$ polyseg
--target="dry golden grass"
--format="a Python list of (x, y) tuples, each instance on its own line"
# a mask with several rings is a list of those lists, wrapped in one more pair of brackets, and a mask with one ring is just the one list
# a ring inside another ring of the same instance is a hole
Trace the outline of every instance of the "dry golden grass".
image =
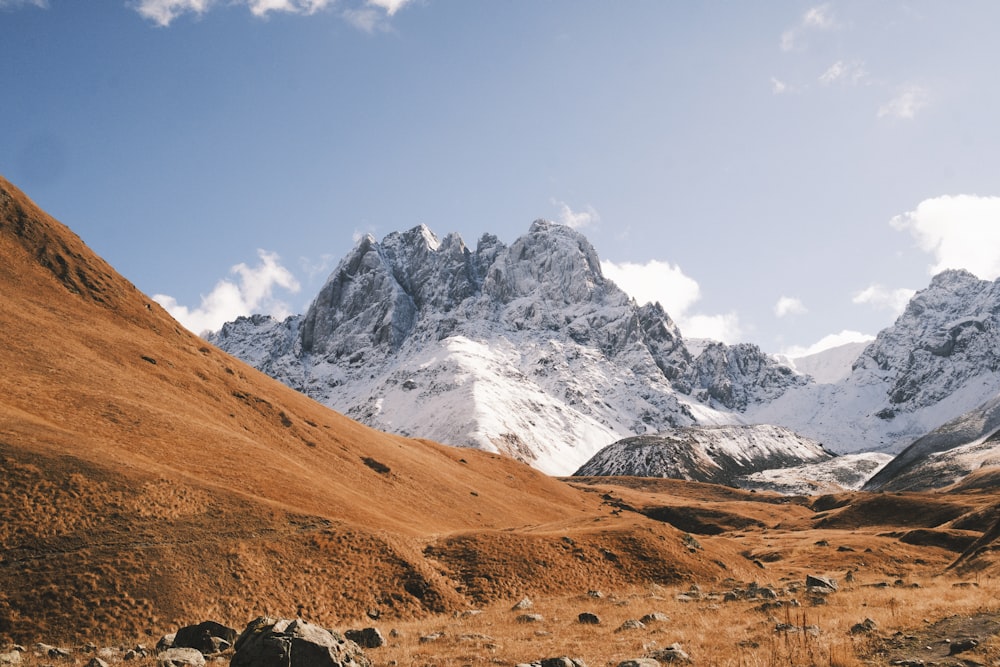
[[(183, 625), (211, 619), (239, 628), (257, 615), (301, 617), (336, 630), (364, 625), (365, 611), (379, 611), (381, 627), (402, 633), (371, 654), (377, 665), (509, 664), (566, 654), (603, 666), (679, 641), (700, 665), (855, 665), (875, 644), (846, 634), (851, 625), (871, 616), (885, 633), (996, 604), (1000, 559), (996, 522), (1000, 498), (985, 474), (974, 484), (938, 494), (849, 494), (799, 500), (668, 480), (555, 480), (504, 457), (382, 434), (338, 415), (209, 346), (188, 332), (10, 184), (0, 178), (0, 641), (146, 645)], [(828, 604), (758, 612), (752, 602), (708, 599), (679, 603), (677, 595), (696, 583), (707, 593), (754, 580), (789, 591), (810, 572), (844, 579), (850, 571), (856, 582), (830, 597)], [(528, 594), (545, 620), (531, 625), (517, 623), (509, 605)], [(640, 630), (615, 633), (623, 620), (659, 611), (673, 620)], [(819, 635), (774, 631), (777, 624), (820, 627)], [(586, 610), (604, 620), (594, 628), (575, 621)], [(953, 573), (939, 577), (967, 545), (969, 550)], [(956, 589), (954, 577), (972, 578), (979, 585)], [(977, 649), (988, 657), (998, 652), (993, 640)], [(445, 633), (436, 643), (418, 641), (435, 630)], [(586, 596), (588, 588), (604, 591), (600, 600)]]

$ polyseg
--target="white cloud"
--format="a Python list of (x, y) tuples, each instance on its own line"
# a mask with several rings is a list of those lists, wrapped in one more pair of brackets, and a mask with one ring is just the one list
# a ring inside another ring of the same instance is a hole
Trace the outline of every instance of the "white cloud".
[(782, 318), (788, 315), (794, 315), (807, 313), (807, 309), (801, 300), (793, 297), (781, 296), (776, 303), (773, 309), (777, 318)]
[(656, 260), (652, 260), (644, 264), (601, 261), (601, 268), (603, 273), (640, 304), (659, 302), (664, 309), (677, 323), (686, 338), (710, 338), (728, 343), (738, 342), (741, 332), (737, 313), (714, 315), (689, 312), (701, 296), (700, 287), (694, 279), (684, 274), (680, 267)]
[(49, 5), (48, 0), (0, 0), (0, 9), (13, 9), (22, 7), (28, 5), (44, 9), (47, 9)]
[(946, 269), (966, 269), (982, 279), (993, 280), (1000, 276), (1000, 197), (981, 197), (973, 195), (943, 196), (922, 201), (915, 210), (893, 217), (889, 224), (896, 230), (911, 232), (922, 250), (933, 255), (935, 261), (929, 268), (931, 275)]
[(781, 50), (787, 52), (801, 47), (802, 34), (814, 30), (830, 30), (838, 27), (829, 4), (823, 4), (811, 8), (806, 11), (795, 26), (784, 31), (781, 36), (780, 45)]
[[(255, 16), (264, 17), (273, 12), (281, 12), (305, 15), (311, 15), (335, 5), (338, 0), (228, 0), (224, 2), (220, 0), (130, 0), (129, 5), (145, 18), (163, 27), (169, 26), (175, 19), (184, 14), (201, 15), (217, 6), (242, 5), (247, 7)], [(343, 11), (344, 18), (359, 28), (371, 32), (387, 17), (391, 17), (412, 0), (364, 0), (363, 4)], [(44, 2), (47, 0), (29, 0), (34, 3)]]
[(819, 78), (820, 82), (826, 85), (830, 85), (836, 83), (851, 85), (856, 85), (867, 80), (868, 74), (864, 67), (864, 63), (860, 61), (847, 62), (843, 61), (837, 61), (828, 68)]
[(824, 4), (808, 9), (803, 16), (801, 24), (805, 27), (820, 29), (830, 29), (836, 26), (829, 4)]
[(557, 222), (573, 229), (579, 229), (591, 226), (599, 222), (600, 218), (599, 214), (592, 206), (588, 205), (581, 211), (575, 211), (566, 203), (558, 200), (552, 199), (552, 203), (558, 207), (559, 211), (557, 218)]
[(870, 305), (876, 309), (889, 311), (895, 316), (901, 314), (910, 300), (915, 295), (915, 290), (903, 288), (890, 289), (878, 284), (873, 284), (853, 296), (852, 303)]
[(775, 77), (771, 77), (771, 89), (773, 94), (778, 95), (785, 93), (789, 89), (786, 83), (780, 80)]
[(894, 98), (879, 107), (877, 114), (878, 118), (889, 117), (907, 120), (911, 120), (915, 118), (918, 112), (928, 104), (929, 96), (927, 89), (916, 85), (911, 85), (901, 89)]
[(243, 263), (233, 266), (230, 273), (236, 275), (236, 280), (221, 279), (207, 296), (203, 295), (199, 306), (193, 309), (179, 304), (172, 296), (158, 294), (152, 297), (186, 328), (195, 333), (218, 330), (223, 324), (238, 317), (256, 313), (269, 314), (281, 319), (291, 314), (289, 307), (274, 296), (274, 288), (282, 288), (295, 294), (301, 287), (293, 275), (279, 263), (279, 255), (258, 249), (260, 263), (255, 267), (250, 267)]
[(781, 354), (793, 359), (807, 356), (850, 343), (866, 343), (875, 339), (874, 336), (851, 330), (844, 330), (839, 333), (827, 335), (812, 345), (806, 346), (792, 346), (782, 351)]

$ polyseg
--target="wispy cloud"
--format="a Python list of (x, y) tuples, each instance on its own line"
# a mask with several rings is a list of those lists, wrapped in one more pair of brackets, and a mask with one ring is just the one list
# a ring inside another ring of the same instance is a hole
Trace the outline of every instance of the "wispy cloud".
[[(168, 26), (177, 18), (186, 14), (201, 15), (219, 6), (243, 5), (255, 16), (264, 17), (273, 12), (310, 15), (329, 9), (339, 4), (336, 0), (130, 0), (128, 5), (137, 11), (143, 17), (162, 27)], [(413, 0), (365, 0), (341, 11), (344, 18), (361, 29), (371, 32)], [(30, 0), (37, 3), (46, 0)]]
[(780, 80), (775, 77), (771, 77), (771, 81), (770, 79), (772, 93), (776, 95), (780, 95), (786, 93), (789, 88), (785, 82)]
[(809, 312), (801, 300), (793, 297), (781, 296), (778, 300), (773, 308), (774, 313), (776, 317), (781, 318), (791, 315), (803, 314)]
[(198, 334), (219, 329), (225, 323), (238, 317), (259, 313), (272, 315), (280, 319), (292, 314), (290, 308), (274, 295), (276, 289), (280, 288), (292, 293), (298, 292), (301, 286), (291, 272), (281, 265), (277, 254), (258, 249), (260, 263), (252, 268), (241, 262), (229, 270), (236, 280), (221, 279), (209, 294), (202, 296), (200, 305), (195, 308), (180, 305), (174, 297), (157, 293), (153, 298), (187, 329)]
[(552, 198), (551, 203), (558, 208), (557, 222), (574, 229), (579, 229), (589, 227), (597, 224), (600, 220), (600, 216), (594, 207), (588, 204), (583, 210), (577, 211), (573, 210), (567, 203)]
[(878, 284), (873, 284), (855, 294), (852, 298), (852, 303), (869, 305), (877, 309), (891, 312), (895, 316), (901, 314), (914, 294), (916, 290), (905, 288), (888, 288)]
[(893, 98), (879, 107), (877, 114), (879, 118), (887, 117), (908, 120), (914, 119), (919, 111), (926, 107), (929, 101), (929, 92), (926, 88), (915, 85), (902, 87)]
[(32, 6), (44, 9), (48, 9), (49, 5), (48, 0), (0, 0), (0, 10), (21, 8), (27, 6)]
[(972, 195), (943, 196), (922, 201), (915, 210), (891, 218), (890, 225), (896, 230), (910, 232), (916, 240), (920, 249), (934, 256), (934, 261), (929, 268), (930, 273), (935, 274), (946, 269), (966, 269), (982, 279), (994, 280), (1000, 276), (1000, 197), (983, 197)]
[(857, 85), (864, 82), (868, 79), (868, 74), (862, 61), (856, 61), (846, 62), (841, 60), (834, 63), (819, 77), (819, 81), (826, 85), (836, 84), (853, 85)]
[(603, 273), (640, 304), (658, 302), (676, 322), (685, 336), (691, 338), (709, 338), (735, 344), (743, 333), (737, 313), (711, 314), (692, 312), (693, 307), (701, 298), (701, 290), (696, 280), (684, 274), (680, 267), (666, 262), (652, 260), (643, 264), (627, 262), (621, 264), (602, 260), (601, 265)]
[(804, 35), (811, 31), (824, 31), (836, 28), (837, 24), (829, 4), (822, 4), (808, 9), (800, 18), (796, 25), (786, 30), (782, 33), (779, 45), (782, 51), (787, 52), (802, 48)]

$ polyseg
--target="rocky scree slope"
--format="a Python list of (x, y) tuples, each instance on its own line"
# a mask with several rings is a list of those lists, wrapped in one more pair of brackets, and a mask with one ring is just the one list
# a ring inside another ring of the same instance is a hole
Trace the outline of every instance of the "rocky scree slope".
[(607, 476), (659, 477), (737, 486), (742, 476), (765, 470), (825, 461), (835, 457), (818, 443), (800, 436), (785, 428), (767, 425), (740, 425), (709, 427), (681, 427), (654, 435), (643, 435), (624, 439), (604, 448), (573, 474), (586, 477)]
[(306, 313), (280, 322), (265, 316), (241, 318), (208, 337), (211, 342), (324, 404), (379, 429), (508, 454), (551, 474), (569, 474), (603, 447), (623, 437), (682, 426), (741, 422), (740, 411), (808, 381), (752, 346), (712, 344), (693, 358), (676, 325), (657, 303), (639, 306), (602, 274), (597, 254), (585, 237), (569, 227), (538, 220), (509, 247), (494, 236), (484, 234), (473, 251), (455, 233), (440, 240), (424, 225), (377, 241), (368, 235), (341, 261)]

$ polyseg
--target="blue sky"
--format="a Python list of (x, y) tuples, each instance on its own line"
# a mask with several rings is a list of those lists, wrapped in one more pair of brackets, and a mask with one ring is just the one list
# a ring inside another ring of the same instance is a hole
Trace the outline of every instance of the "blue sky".
[(301, 313), (359, 234), (383, 235), (424, 223), (440, 236), (458, 231), (471, 247), (487, 231), (510, 243), (540, 217), (574, 225), (594, 243), (610, 276), (641, 300), (659, 299), (688, 335), (755, 342), (771, 353), (874, 333), (891, 323), (908, 296), (941, 268), (967, 268), (986, 280), (1000, 276), (1000, 102), (998, 90), (1000, 4), (990, 1), (675, 2), (574, 0), (0, 0), (0, 171), (145, 291), (166, 304), (191, 328), (200, 329), (248, 312)]

